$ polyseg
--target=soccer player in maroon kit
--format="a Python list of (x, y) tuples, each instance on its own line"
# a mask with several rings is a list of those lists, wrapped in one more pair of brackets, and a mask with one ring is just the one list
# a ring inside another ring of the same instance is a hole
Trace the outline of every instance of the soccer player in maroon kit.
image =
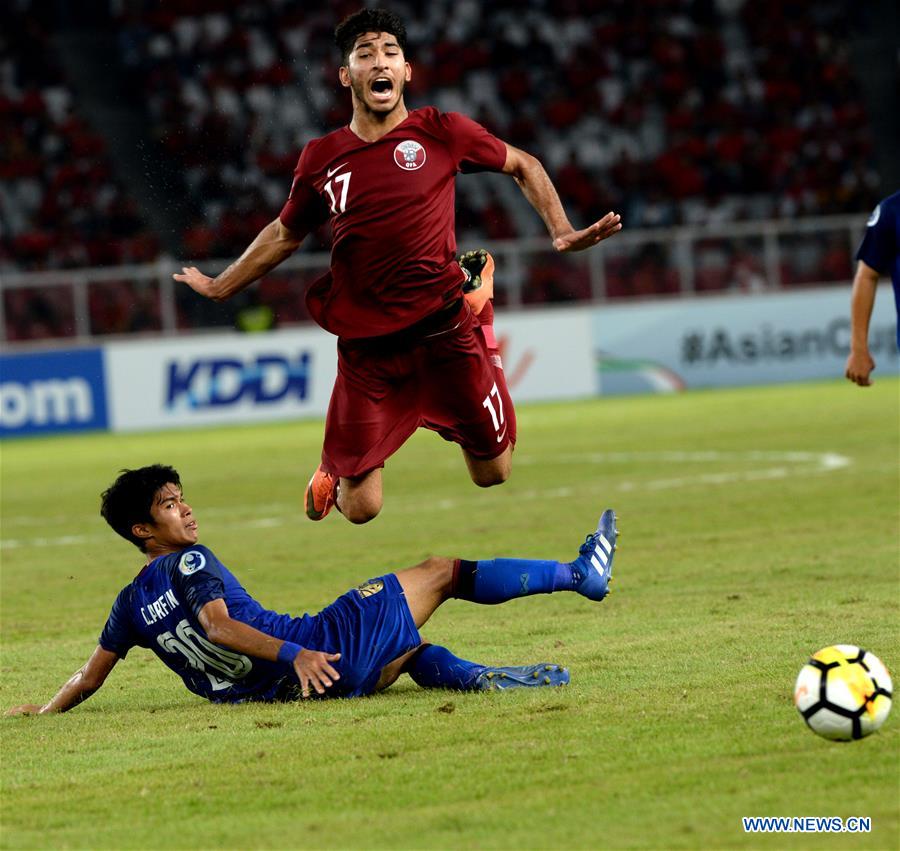
[(264, 228), (239, 259), (213, 280), (190, 266), (174, 277), (216, 301), (225, 300), (272, 270), (298, 248), (305, 236), (330, 218), (333, 231), (331, 271), (309, 287), (305, 300), (312, 316), (325, 329), (338, 336), (338, 373), (327, 414), (322, 460), (305, 491), (306, 513), (314, 521), (323, 518), (334, 505), (352, 522), (363, 523), (378, 515), (383, 502), (381, 467), (420, 425), (460, 444), (472, 480), (483, 488), (504, 482), (509, 475), (516, 434), (514, 414), (492, 328), (492, 258), (484, 251), (467, 253), (457, 264), (454, 225), (454, 183), (457, 172), (495, 171), (511, 175), (542, 218), (558, 252), (588, 249), (621, 229), (618, 215), (610, 213), (582, 231), (571, 226), (551, 181), (537, 159), (509, 145), (460, 113), (442, 113), (432, 107), (408, 111), (402, 93), (413, 72), (405, 58), (406, 32), (402, 21), (391, 12), (364, 9), (346, 18), (334, 32), (342, 57), (340, 83), (351, 90), (352, 123), (307, 144), (300, 155), (289, 197), (278, 218)]

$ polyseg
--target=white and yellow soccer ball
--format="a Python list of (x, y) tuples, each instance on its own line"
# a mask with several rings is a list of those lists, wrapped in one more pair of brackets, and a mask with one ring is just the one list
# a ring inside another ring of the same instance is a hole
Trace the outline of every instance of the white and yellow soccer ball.
[(879, 729), (889, 714), (892, 700), (892, 682), (886, 667), (874, 654), (853, 645), (840, 644), (824, 648), (813, 655), (799, 672), (794, 691), (795, 705), (809, 727), (820, 736), (831, 740), (846, 741), (863, 738)]

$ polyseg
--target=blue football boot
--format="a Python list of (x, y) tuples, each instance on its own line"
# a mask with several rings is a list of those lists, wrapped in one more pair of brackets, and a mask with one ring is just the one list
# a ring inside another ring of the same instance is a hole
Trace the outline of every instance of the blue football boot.
[(612, 578), (613, 561), (618, 533), (616, 526), (616, 515), (612, 509), (607, 509), (602, 513), (595, 532), (587, 536), (585, 542), (580, 548), (578, 558), (571, 563), (576, 591), (586, 597), (596, 601), (602, 601), (609, 593), (608, 585)]
[(473, 687), (476, 690), (497, 690), (520, 687), (535, 687), (562, 686), (569, 683), (570, 677), (568, 669), (547, 662), (528, 666), (492, 667), (486, 667), (475, 679)]

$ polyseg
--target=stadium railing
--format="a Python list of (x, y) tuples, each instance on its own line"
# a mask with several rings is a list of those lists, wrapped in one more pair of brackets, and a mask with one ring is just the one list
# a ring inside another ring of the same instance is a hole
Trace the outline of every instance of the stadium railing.
[[(625, 230), (596, 250), (564, 256), (553, 251), (545, 237), (492, 243), (489, 247), (497, 262), (496, 295), (498, 303), (514, 308), (550, 303), (686, 296), (719, 292), (758, 292), (826, 284), (846, 284), (852, 276), (854, 252), (865, 224), (865, 216), (847, 215), (800, 219), (726, 223), (701, 227)], [(118, 334), (170, 335), (220, 326), (222, 320), (205, 324), (202, 312), (190, 310), (190, 299), (204, 301), (171, 278), (184, 262), (165, 256), (150, 264), (109, 267), (0, 273), (0, 341), (18, 346), (47, 341), (92, 342)], [(254, 302), (271, 303), (280, 325), (303, 320), (303, 295), (307, 281), (328, 269), (329, 253), (299, 251), (263, 281)], [(212, 275), (224, 268), (231, 260), (202, 261), (201, 270)], [(460, 244), (461, 251), (476, 246)]]

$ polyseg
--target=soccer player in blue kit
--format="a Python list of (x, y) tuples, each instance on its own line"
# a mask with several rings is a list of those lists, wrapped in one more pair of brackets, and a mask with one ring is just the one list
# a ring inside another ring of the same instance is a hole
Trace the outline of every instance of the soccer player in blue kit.
[(871, 382), (869, 376), (876, 366), (868, 345), (869, 324), (874, 305), (879, 276), (891, 275), (898, 320), (897, 331), (897, 344), (900, 349), (900, 191), (885, 198), (878, 204), (868, 220), (865, 235), (856, 256), (858, 262), (851, 299), (851, 351), (846, 363), (845, 377), (860, 386), (869, 386)]
[(481, 665), (458, 658), (446, 648), (424, 642), (418, 630), (444, 601), (452, 597), (490, 605), (523, 596), (569, 590), (599, 602), (607, 596), (617, 538), (614, 511), (606, 510), (572, 562), (506, 559), (476, 561), (431, 557), (415, 567), (374, 578), (347, 592), (316, 615), (295, 618), (263, 608), (209, 549), (198, 543), (198, 526), (191, 507), (184, 500), (179, 474), (173, 468), (159, 464), (122, 472), (102, 497), (101, 514), (118, 534), (135, 544), (147, 558), (146, 566), (117, 596), (92, 656), (45, 705), (27, 704), (10, 709), (8, 715), (63, 712), (83, 702), (100, 688), (117, 662), (136, 646), (150, 649), (196, 694), (214, 702), (281, 701), (313, 696), (355, 697), (379, 691), (407, 672), (419, 686), (467, 691), (527, 686), (560, 686), (569, 682), (568, 670), (552, 663), (507, 668)]

